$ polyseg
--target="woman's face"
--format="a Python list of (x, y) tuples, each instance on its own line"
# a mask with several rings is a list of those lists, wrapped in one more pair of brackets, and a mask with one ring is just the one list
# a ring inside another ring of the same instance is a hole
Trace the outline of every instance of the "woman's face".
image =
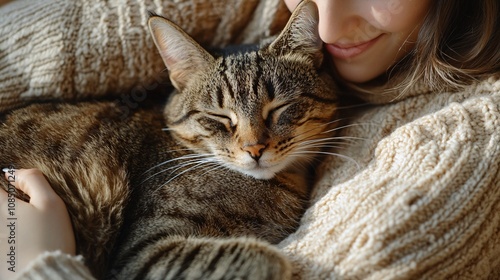
[[(319, 33), (322, 40), (325, 44), (325, 48), (329, 53), (338, 72), (343, 79), (356, 83), (361, 83), (369, 81), (384, 73), (411, 50), (417, 37), (422, 22), (429, 8), (431, 0), (312, 0), (317, 4), (319, 11)], [(283, 0), (291, 11), (296, 7), (300, 0)]]

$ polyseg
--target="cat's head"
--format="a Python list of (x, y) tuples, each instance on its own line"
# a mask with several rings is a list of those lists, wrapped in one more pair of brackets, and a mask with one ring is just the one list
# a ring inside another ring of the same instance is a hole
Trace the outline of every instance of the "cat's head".
[(305, 0), (294, 12), (282, 33), (269, 44), (249, 50), (216, 56), (210, 54), (177, 26), (164, 18), (156, 16), (150, 18), (149, 25), (156, 44), (169, 72), (171, 81), (177, 90), (171, 97), (165, 109), (167, 124), (173, 135), (196, 152), (210, 155), (211, 159), (232, 169), (259, 179), (269, 179), (279, 172), (293, 165), (310, 161), (327, 141), (336, 109), (335, 87), (332, 80), (321, 68), (323, 58), (321, 41), (317, 32), (318, 14), (316, 4)]

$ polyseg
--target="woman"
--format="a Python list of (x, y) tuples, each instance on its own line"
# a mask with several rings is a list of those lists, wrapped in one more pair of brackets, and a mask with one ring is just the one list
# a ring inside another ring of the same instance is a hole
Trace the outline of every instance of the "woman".
[[(313, 194), (313, 203), (305, 215), (297, 232), (278, 245), (295, 262), (296, 274), (305, 279), (366, 278), (375, 279), (416, 278), (448, 279), (453, 278), (494, 279), (500, 275), (500, 202), (500, 55), (498, 47), (500, 40), (500, 5), (497, 0), (470, 1), (442, 0), (435, 1), (387, 0), (315, 0), (320, 14), (319, 32), (344, 93), (357, 97), (370, 104), (343, 111), (350, 114), (350, 123), (339, 133), (351, 143), (339, 152), (350, 160), (332, 157), (323, 164), (320, 177)], [(212, 27), (211, 32), (220, 35), (208, 43), (222, 45), (229, 42), (251, 41), (275, 32), (287, 14), (277, 1), (262, 1), (257, 4), (249, 0), (232, 3), (230, 14), (216, 3), (202, 12), (217, 14), (222, 25)], [(47, 260), (54, 264), (66, 263), (53, 272), (90, 277), (77, 259), (58, 253), (46, 253), (35, 261), (25, 275), (40, 273), (52, 269)], [(191, 32), (201, 41), (208, 38), (191, 25)], [(284, 0), (291, 11), (299, 0)], [(243, 37), (233, 30), (242, 30)], [(189, 29), (189, 22), (182, 27)]]

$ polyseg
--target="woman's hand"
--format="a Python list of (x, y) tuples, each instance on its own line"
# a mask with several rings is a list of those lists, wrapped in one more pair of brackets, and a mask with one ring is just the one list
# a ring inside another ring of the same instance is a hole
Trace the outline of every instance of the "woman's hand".
[[(69, 254), (75, 254), (75, 240), (72, 225), (65, 205), (61, 198), (55, 193), (39, 169), (24, 169), (14, 170), (10, 169), (5, 173), (5, 177), (9, 182), (9, 192), (0, 189), (0, 279), (13, 279), (17, 275), (33, 260), (43, 252), (59, 250)], [(20, 189), (30, 197), (29, 203), (13, 197), (13, 187)]]

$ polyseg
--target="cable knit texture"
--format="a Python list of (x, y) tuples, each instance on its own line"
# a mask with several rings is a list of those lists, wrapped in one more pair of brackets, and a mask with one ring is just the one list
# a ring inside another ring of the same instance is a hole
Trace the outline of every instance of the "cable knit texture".
[[(431, 92), (423, 86), (417, 87), (406, 98), (396, 102), (358, 108), (351, 119), (353, 124), (342, 131), (342, 136), (347, 137), (350, 144), (337, 152), (351, 159), (332, 157), (326, 159), (320, 170), (321, 174), (314, 190), (312, 204), (306, 213), (297, 232), (278, 245), (294, 261), (296, 279), (500, 279), (500, 78), (491, 78), (471, 86), (462, 92)], [(131, 90), (138, 85), (148, 83), (164, 67), (146, 28), (147, 10), (164, 15), (174, 20), (205, 45), (221, 46), (231, 43), (254, 42), (261, 38), (275, 33), (282, 27), (289, 15), (281, 0), (128, 0), (98, 1), (49, 0), (45, 1), (15, 1), (0, 8), (0, 110), (4, 111), (37, 100), (65, 99), (69, 100), (117, 94)], [(38, 259), (48, 272), (39, 271), (39, 267), (32, 273), (64, 273), (67, 256), (58, 255), (49, 262)]]
[(499, 279), (500, 249), (500, 80), (493, 78), (470, 87), (467, 91), (458, 93), (430, 93), (405, 99), (396, 103), (362, 110), (353, 118), (352, 125), (342, 132), (342, 136), (360, 138), (351, 142), (350, 146), (338, 152), (353, 159), (349, 160), (333, 157), (326, 160), (321, 169), (322, 174), (315, 188), (312, 205), (305, 214), (299, 230), (279, 245), (296, 262), (297, 274), (302, 274), (303, 279)]
[(4, 5), (0, 10), (0, 112), (26, 104), (34, 100), (81, 99), (115, 94), (119, 95), (141, 85), (150, 85), (155, 79), (157, 74), (165, 68), (150, 36), (147, 24), (150, 12), (165, 16), (177, 23), (204, 46), (223, 46), (229, 44), (252, 42), (278, 32), (286, 23), (288, 12), (283, 3), (275, 1), (243, 0), (231, 1), (185, 0), (149, 0), (77, 1), (65, 0), (27, 1), (19, 0)]
[(84, 265), (82, 257), (76, 257), (65, 254), (59, 251), (54, 252), (47, 252), (42, 254), (27, 267), (24, 270), (17, 279), (20, 280), (68, 280), (66, 279), (78, 280), (93, 279), (93, 277), (89, 270)]

